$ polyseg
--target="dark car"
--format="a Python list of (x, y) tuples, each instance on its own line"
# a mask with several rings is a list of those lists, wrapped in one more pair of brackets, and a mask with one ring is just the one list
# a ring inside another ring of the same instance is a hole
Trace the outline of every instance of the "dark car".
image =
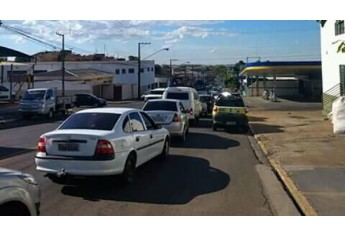
[(76, 99), (75, 106), (77, 107), (84, 106), (99, 107), (103, 107), (107, 105), (107, 101), (92, 94), (76, 94)]
[(211, 113), (213, 108), (214, 102), (214, 97), (212, 95), (208, 94), (200, 94), (199, 97), (201, 102), (205, 102), (207, 105), (207, 113)]

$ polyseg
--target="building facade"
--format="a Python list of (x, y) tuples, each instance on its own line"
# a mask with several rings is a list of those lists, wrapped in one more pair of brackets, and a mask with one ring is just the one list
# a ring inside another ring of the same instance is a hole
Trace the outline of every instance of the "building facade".
[[(113, 74), (112, 84), (115, 86), (129, 86), (138, 88), (138, 62), (134, 60), (132, 61), (81, 61), (75, 62), (65, 61), (65, 67), (66, 71), (94, 69), (108, 73)], [(36, 64), (32, 63), (12, 63), (8, 62), (5, 64), (0, 64), (0, 83), (10, 88), (10, 77), (26, 81), (26, 76), (32, 72), (34, 67), (34, 75), (43, 72), (47, 72), (61, 70), (61, 62), (37, 62)], [(155, 86), (155, 77), (154, 60), (141, 61), (141, 93)], [(49, 82), (59, 89), (62, 85), (58, 80)], [(13, 91), (15, 92), (20, 88), (14, 83), (12, 83)], [(73, 88), (69, 88), (67, 83), (65, 88), (68, 92), (69, 89), (75, 90), (75, 84)], [(80, 88), (91, 87), (85, 85), (85, 81), (80, 86)], [(35, 88), (36, 87), (42, 86), (42, 83), (34, 83)], [(138, 95), (133, 94), (133, 98)], [(23, 85), (24, 89), (28, 86)]]
[(338, 52), (338, 48), (341, 44), (345, 42), (345, 30), (344, 21), (329, 20), (325, 24), (321, 29), (321, 48), (322, 70), (323, 99), (323, 113), (328, 114), (331, 110), (331, 106), (333, 101), (338, 97), (345, 94), (345, 53)]

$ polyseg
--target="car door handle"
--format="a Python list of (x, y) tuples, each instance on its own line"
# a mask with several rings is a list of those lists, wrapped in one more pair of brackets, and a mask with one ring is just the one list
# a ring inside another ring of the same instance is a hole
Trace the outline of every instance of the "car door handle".
[(151, 140), (153, 137), (153, 135), (151, 133), (150, 136)]
[(140, 140), (140, 138), (138, 137), (136, 137), (136, 142), (139, 142)]

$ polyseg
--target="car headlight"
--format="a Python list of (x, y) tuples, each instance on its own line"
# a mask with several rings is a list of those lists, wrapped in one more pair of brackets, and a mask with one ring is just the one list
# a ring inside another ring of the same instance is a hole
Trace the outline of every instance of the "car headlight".
[(18, 176), (18, 177), (24, 181), (29, 184), (36, 185), (38, 185), (38, 183), (34, 178), (32, 175), (22, 173), (22, 174)]

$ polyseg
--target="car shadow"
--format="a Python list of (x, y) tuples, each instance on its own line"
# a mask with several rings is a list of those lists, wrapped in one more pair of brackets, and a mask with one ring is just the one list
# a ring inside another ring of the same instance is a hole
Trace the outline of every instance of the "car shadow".
[(64, 195), (78, 197), (92, 201), (106, 200), (130, 202), (157, 204), (185, 204), (191, 201), (197, 196), (222, 190), (230, 184), (230, 176), (226, 173), (218, 169), (211, 167), (209, 162), (203, 159), (189, 156), (171, 155), (168, 159), (163, 161), (153, 160), (138, 168), (135, 182), (130, 185), (122, 185), (118, 177), (91, 177), (71, 180), (71, 184), (63, 187), (61, 191)]
[(258, 134), (278, 133), (280, 133), (284, 132), (284, 127), (282, 126), (274, 125), (270, 125), (259, 123), (251, 123), (252, 130), (255, 135)]
[(33, 151), (33, 149), (24, 148), (10, 147), (4, 147), (0, 146), (0, 160), (6, 159), (8, 158), (22, 154)]
[(238, 141), (227, 138), (224, 138), (214, 134), (192, 132), (191, 132), (186, 136), (186, 140), (183, 144), (177, 140), (171, 142), (171, 146), (175, 148), (184, 148), (203, 149), (227, 149), (233, 147), (239, 146), (240, 144)]
[(58, 121), (62, 121), (61, 122), (68, 118), (68, 116), (60, 115), (56, 115), (56, 116), (50, 119), (49, 119), (45, 117), (38, 116), (34, 116), (29, 119), (26, 120), (20, 117), (19, 117), (13, 121), (6, 123), (1, 124), (0, 126), (0, 130), (11, 129), (20, 127), (36, 125), (41, 124), (53, 123)]

